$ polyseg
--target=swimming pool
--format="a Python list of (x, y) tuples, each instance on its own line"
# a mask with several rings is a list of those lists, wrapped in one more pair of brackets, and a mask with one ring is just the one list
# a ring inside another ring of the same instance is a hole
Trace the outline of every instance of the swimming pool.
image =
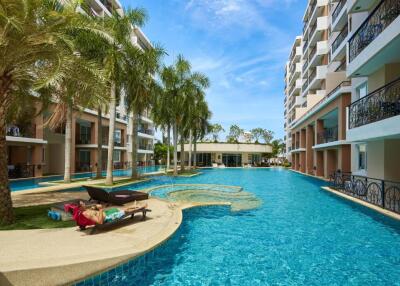
[(263, 206), (254, 210), (232, 213), (228, 207), (206, 207), (190, 209), (184, 212), (184, 220), (177, 233), (161, 247), (137, 259), (94, 277), (89, 278), (81, 285), (398, 285), (400, 278), (400, 223), (366, 208), (342, 199), (324, 191), (319, 187), (325, 183), (315, 179), (282, 169), (222, 169), (217, 170), (207, 170), (200, 176), (189, 178), (168, 179), (174, 182), (199, 184), (204, 183), (242, 186), (244, 191), (252, 192), (263, 200)]
[[(24, 179), (12, 180), (10, 181), (10, 185), (11, 191), (20, 191), (24, 190), (37, 188), (42, 187), (39, 183), (48, 182), (62, 180), (64, 175), (56, 175), (54, 176), (50, 176), (39, 178)], [(143, 174), (161, 171), (165, 169), (166, 166), (158, 165), (155, 166), (138, 167), (138, 171)], [(78, 173), (72, 175), (72, 179), (89, 178), (94, 177), (96, 173)], [(131, 169), (127, 169), (125, 170), (114, 170), (113, 172), (114, 176), (131, 176)], [(103, 176), (106, 176), (106, 172), (103, 170)]]

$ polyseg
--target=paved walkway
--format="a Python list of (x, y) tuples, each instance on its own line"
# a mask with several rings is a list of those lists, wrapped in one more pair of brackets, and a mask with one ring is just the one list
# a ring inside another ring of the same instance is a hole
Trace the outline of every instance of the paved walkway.
[(79, 231), (75, 228), (32, 230), (0, 231), (0, 285), (61, 285), (82, 279), (95, 273), (114, 266), (153, 248), (168, 238), (176, 231), (182, 220), (182, 209), (191, 205), (176, 205), (152, 197), (148, 202), (148, 207), (152, 210), (146, 221), (141, 221), (141, 215), (137, 215), (133, 222), (110, 231), (92, 235)]

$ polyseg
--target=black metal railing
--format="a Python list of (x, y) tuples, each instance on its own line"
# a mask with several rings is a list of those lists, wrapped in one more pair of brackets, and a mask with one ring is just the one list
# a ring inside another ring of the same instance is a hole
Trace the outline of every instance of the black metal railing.
[(316, 76), (316, 69), (314, 69), (309, 76), (309, 82), (311, 82)]
[(20, 137), (32, 138), (36, 138), (36, 126), (35, 124), (27, 125), (17, 125), (11, 124), (7, 126), (6, 133), (7, 136)]
[(308, 60), (305, 60), (305, 61), (302, 68), (302, 71), (304, 74), (308, 66)]
[(400, 1), (396, 0), (382, 0), (375, 9), (374, 9), (363, 23), (352, 36), (349, 40), (349, 62), (351, 62), (373, 41), (380, 35), (382, 31), (386, 29), (400, 14)]
[(334, 23), (342, 10), (342, 9), (344, 6), (346, 2), (345, 0), (340, 0), (332, 14), (332, 23)]
[(76, 140), (76, 144), (91, 144), (91, 138), (89, 137), (77, 137)]
[(314, 25), (310, 27), (309, 36), (310, 40), (311, 39), (313, 35), (316, 30), (317, 26), (317, 23), (314, 24)]
[(139, 148), (137, 149), (144, 150), (153, 150), (154, 148), (152, 144), (139, 144)]
[(317, 46), (315, 45), (310, 52), (309, 57), (310, 60), (313, 58), (316, 53), (316, 50)]
[(333, 54), (342, 43), (347, 36), (348, 34), (348, 25), (346, 25), (341, 31), (337, 37), (336, 38), (332, 45), (331, 51), (331, 55), (333, 55)]
[[(14, 165), (8, 165), (8, 178), (10, 179), (23, 178), (27, 178), (34, 177), (35, 175), (35, 165), (21, 164), (18, 164)], [(41, 167), (39, 164), (38, 167)]]
[(345, 71), (346, 69), (346, 61), (344, 61), (346, 60), (342, 61), (338, 67), (336, 68), (335, 72)]
[(400, 115), (400, 77), (397, 80), (393, 81), (364, 97), (352, 103), (349, 107), (349, 129), (358, 127), (395, 116)]
[(75, 167), (75, 172), (92, 172), (92, 167), (90, 163), (91, 162), (76, 162)]
[(137, 131), (144, 134), (153, 135), (154, 135), (154, 131), (150, 129), (140, 129)]
[(397, 182), (367, 177), (363, 176), (353, 175), (350, 173), (343, 173), (337, 170), (331, 177), (331, 184), (333, 188), (341, 192), (372, 204), (378, 206), (396, 213), (400, 213), (400, 182)]
[(306, 39), (303, 44), (303, 48), (302, 49), (304, 55), (306, 49), (308, 46), (308, 40)]
[(338, 126), (334, 126), (336, 127), (325, 128), (323, 131), (318, 133), (318, 144), (322, 144), (337, 141), (338, 139)]
[(303, 85), (302, 88), (302, 92), (303, 92), (307, 89), (308, 85), (308, 80), (306, 80)]

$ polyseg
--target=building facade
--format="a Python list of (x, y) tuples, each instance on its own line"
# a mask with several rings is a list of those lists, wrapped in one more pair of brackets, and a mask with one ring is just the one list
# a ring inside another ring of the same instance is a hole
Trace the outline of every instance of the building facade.
[[(262, 160), (262, 155), (268, 153), (272, 153), (272, 147), (268, 144), (244, 143), (205, 143), (196, 143), (196, 158), (197, 166), (202, 167), (221, 166), (230, 167), (257, 166), (261, 164)], [(184, 159), (186, 163), (189, 161), (189, 144), (184, 144)], [(179, 158), (182, 158), (180, 146), (178, 146)]]
[(382, 0), (377, 1), (345, 0), (332, 1), (310, 0), (304, 18), (302, 49), (303, 53), (302, 58), (303, 67), (301, 72), (302, 84), (300, 107), (295, 107), (294, 118), (291, 122), (287, 103), (291, 93), (286, 91), (285, 102), (286, 119), (285, 124), (287, 139), (289, 156), (294, 170), (313, 175), (328, 178), (336, 171), (349, 172), (355, 175), (382, 180), (400, 181), (400, 168), (396, 168), (396, 162), (400, 160), (400, 7), (400, 1)]
[[(51, 174), (62, 174), (64, 170), (65, 131), (65, 126), (61, 126), (55, 130), (51, 130), (43, 125), (55, 109), (55, 105), (50, 106), (49, 110), (39, 115), (35, 116), (40, 109), (39, 105), (27, 108), (27, 120), (22, 120), (9, 124), (7, 128), (8, 164), (9, 178), (36, 177)], [(73, 111), (72, 128), (72, 140), (71, 169), (72, 173), (95, 171), (99, 168), (105, 171), (107, 154), (109, 119), (109, 114), (103, 114), (100, 126), (98, 118), (97, 110), (84, 109)], [(116, 110), (116, 125), (114, 139), (114, 169), (128, 168), (131, 164), (131, 153), (132, 127), (132, 114), (128, 114), (125, 104), (125, 96), (123, 92)], [(153, 163), (154, 124), (150, 118), (150, 114), (147, 110), (140, 117), (138, 131), (138, 165), (149, 165)], [(110, 16), (113, 9), (122, 14), (122, 7), (118, 0), (93, 0), (87, 2), (90, 6), (85, 6), (83, 11), (101, 17)], [(152, 48), (151, 43), (139, 28), (134, 27), (132, 31), (132, 42), (142, 49)], [(102, 166), (98, 166), (97, 147), (99, 141), (102, 142), (103, 156)], [(102, 138), (98, 138), (98, 131), (101, 127)]]

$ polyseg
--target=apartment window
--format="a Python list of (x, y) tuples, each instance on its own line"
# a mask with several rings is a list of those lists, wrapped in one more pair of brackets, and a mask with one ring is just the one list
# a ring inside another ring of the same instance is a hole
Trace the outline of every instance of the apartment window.
[(364, 97), (366, 96), (368, 91), (367, 87), (367, 83), (363, 83), (363, 84), (357, 87), (357, 94), (359, 99)]
[(86, 150), (80, 150), (79, 153), (79, 160), (82, 166), (83, 165), (88, 165), (86, 166), (90, 165), (90, 151)]
[(114, 150), (113, 155), (113, 160), (114, 164), (116, 162), (120, 162), (121, 160), (121, 151), (119, 150)]
[(115, 130), (115, 134), (114, 137), (115, 143), (121, 143), (121, 138), (122, 136), (121, 137), (121, 133), (122, 135), (121, 130)]
[(89, 144), (90, 142), (90, 136), (91, 130), (89, 126), (80, 125), (80, 139), (82, 144)]
[(367, 168), (367, 155), (366, 144), (361, 144), (357, 146), (358, 150), (358, 169), (361, 170), (366, 170)]

